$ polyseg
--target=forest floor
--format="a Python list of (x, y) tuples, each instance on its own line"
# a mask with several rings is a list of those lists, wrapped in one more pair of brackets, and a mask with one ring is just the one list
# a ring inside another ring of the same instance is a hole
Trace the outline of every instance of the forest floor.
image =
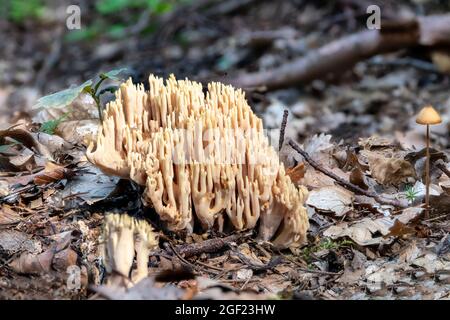
[[(150, 258), (149, 277), (144, 284), (125, 291), (122, 285), (104, 286), (106, 276), (99, 245), (105, 213), (113, 211), (148, 213), (151, 209), (143, 209), (138, 191), (130, 182), (105, 175), (85, 159), (86, 139), (95, 133), (99, 121), (94, 101), (85, 94), (76, 99), (70, 109), (36, 111), (31, 109), (39, 97), (83, 82), (111, 69), (125, 68), (134, 81), (145, 83), (150, 72), (166, 78), (170, 73), (206, 83), (210, 80), (232, 82), (245, 73), (269, 70), (310, 52), (340, 37), (365, 29), (367, 4), (379, 3), (383, 13), (402, 15), (428, 15), (447, 12), (449, 8), (437, 1), (425, 1), (423, 6), (404, 1), (330, 1), (326, 4), (304, 1), (199, 1), (195, 7), (181, 7), (156, 18), (156, 29), (149, 33), (137, 22), (118, 38), (102, 34), (90, 40), (69, 41), (60, 20), (28, 21), (18, 24), (0, 20), (0, 95), (0, 299), (187, 298), (242, 299), (450, 299), (450, 189), (449, 162), (450, 98), (449, 55), (441, 49), (414, 47), (368, 58), (340, 73), (273, 90), (257, 87), (243, 88), (254, 111), (261, 117), (273, 145), (277, 147), (284, 110), (290, 110), (285, 136), (296, 141), (320, 167), (348, 183), (343, 185), (314, 167), (285, 142), (279, 154), (286, 166), (303, 165), (297, 183), (308, 186), (310, 194), (306, 203), (311, 224), (306, 247), (278, 251), (268, 243), (258, 243), (252, 233), (242, 232), (226, 245), (215, 251), (180, 257), (162, 243), (167, 242), (176, 250), (184, 245), (198, 246), (205, 241), (230, 236), (212, 232), (188, 235), (161, 234), (161, 248)], [(426, 104), (432, 104), (441, 114), (442, 124), (432, 127), (431, 188), (431, 209), (428, 217), (424, 216), (425, 128), (415, 123), (416, 113)], [(41, 124), (57, 119), (56, 127), (44, 133)], [(348, 189), (348, 184), (365, 189), (364, 195)], [(87, 24), (96, 19), (95, 13), (82, 17)], [(105, 94), (101, 103), (112, 97)], [(187, 272), (170, 272), (182, 268)]]

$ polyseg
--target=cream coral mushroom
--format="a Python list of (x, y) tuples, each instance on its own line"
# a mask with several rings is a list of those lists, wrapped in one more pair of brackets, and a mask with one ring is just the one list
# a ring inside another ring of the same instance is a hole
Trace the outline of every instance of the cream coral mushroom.
[(111, 273), (113, 270), (125, 277), (128, 277), (132, 267), (136, 250), (136, 260), (137, 268), (136, 272), (133, 276), (133, 281), (137, 282), (148, 276), (148, 265), (150, 250), (155, 249), (158, 245), (157, 235), (153, 231), (152, 227), (145, 221), (136, 219), (126, 214), (106, 214), (104, 225), (104, 254), (105, 266), (108, 273)]
[(255, 228), (259, 222), (259, 239), (269, 240), (279, 247), (295, 246), (305, 242), (307, 229), (309, 225), (306, 211), (303, 205), (308, 191), (303, 187), (297, 188), (291, 181), (278, 157), (263, 131), (262, 121), (252, 111), (242, 91), (219, 83), (210, 83), (205, 95), (201, 84), (187, 80), (177, 80), (171, 75), (164, 86), (163, 79), (150, 75), (149, 80), (149, 91), (145, 91), (143, 85), (135, 85), (129, 80), (121, 86), (116, 95), (116, 100), (108, 104), (104, 116), (104, 120), (96, 142), (88, 146), (87, 158), (107, 173), (130, 179), (146, 187), (143, 196), (145, 202), (151, 205), (171, 230), (192, 230), (197, 219), (203, 228), (223, 228), (229, 221), (236, 230)]
[(148, 266), (150, 251), (158, 246), (158, 241), (157, 237), (152, 228), (146, 221), (142, 220), (135, 220), (134, 230), (135, 234), (134, 242), (136, 254), (136, 274), (132, 278), (135, 283), (140, 281), (148, 276)]

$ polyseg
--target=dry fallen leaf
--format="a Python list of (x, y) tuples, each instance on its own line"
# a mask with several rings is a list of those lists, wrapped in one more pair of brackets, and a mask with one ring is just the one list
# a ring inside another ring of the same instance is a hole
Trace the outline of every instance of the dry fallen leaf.
[(4, 180), (0, 180), (0, 197), (8, 196), (11, 191), (8, 182)]
[(63, 122), (59, 124), (56, 130), (56, 134), (60, 136), (65, 140), (72, 144), (83, 144), (87, 145), (88, 141), (95, 140), (97, 133), (99, 122), (97, 119), (89, 119), (85, 120), (76, 120)]
[(28, 235), (22, 232), (15, 230), (4, 229), (0, 229), (0, 250), (9, 253), (13, 253), (17, 252), (21, 250), (25, 250), (29, 243), (28, 244), (29, 239)]
[(376, 135), (374, 135), (368, 138), (360, 138), (358, 144), (366, 150), (380, 149), (387, 148), (395, 146), (394, 145), (390, 139)]
[(395, 137), (398, 142), (403, 149), (415, 149), (422, 148), (426, 146), (426, 142), (423, 136), (423, 134), (422, 130), (419, 132), (416, 127), (415, 130), (411, 130), (404, 132), (396, 131), (395, 133)]
[(351, 183), (356, 185), (365, 190), (369, 189), (368, 188), (364, 178), (364, 174), (360, 168), (358, 167), (354, 167), (350, 174), (350, 178), (349, 179)]
[(78, 257), (77, 253), (72, 249), (71, 248), (67, 248), (57, 253), (56, 253), (53, 259), (52, 264), (55, 269), (62, 272), (65, 272), (69, 266), (76, 265)]
[(5, 225), (14, 224), (20, 221), (21, 220), (21, 216), (15, 211), (11, 209), (12, 208), (6, 205), (3, 205), (0, 209), (0, 225)]
[(287, 168), (286, 170), (286, 174), (290, 177), (291, 181), (295, 184), (299, 184), (300, 180), (304, 177), (306, 171), (304, 163), (302, 163), (304, 162), (300, 163), (296, 166), (292, 168)]
[(55, 120), (65, 116), (68, 121), (75, 120), (94, 119), (98, 119), (98, 111), (96, 103), (94, 99), (89, 94), (85, 93), (80, 93), (78, 97), (65, 107), (59, 108), (49, 108), (47, 107), (39, 111), (33, 118), (33, 122), (38, 123), (43, 123), (51, 120)]
[(403, 210), (402, 214), (392, 217), (384, 217), (375, 219), (367, 218), (367, 217), (353, 223), (344, 222), (328, 228), (323, 235), (335, 239), (347, 236), (360, 245), (364, 246), (378, 244), (384, 244), (391, 243), (393, 238), (389, 238), (390, 234), (390, 230), (396, 222), (405, 225), (419, 216), (424, 209), (412, 207)]
[(362, 253), (356, 250), (353, 250), (354, 255), (351, 262), (347, 260), (346, 261), (343, 275), (338, 279), (338, 282), (346, 284), (354, 284), (358, 280), (359, 280), (361, 276), (365, 274), (365, 269), (364, 265), (367, 260), (366, 256)]
[(54, 135), (42, 132), (37, 132), (39, 133), (32, 133), (33, 136), (39, 143), (47, 148), (51, 154), (68, 152), (66, 151), (70, 150), (73, 146), (69, 143), (67, 142), (62, 138), (56, 135)]
[(450, 213), (450, 196), (448, 193), (444, 192), (439, 195), (430, 195), (430, 199), (431, 213), (434, 215), (441, 215)]
[(365, 218), (352, 224), (345, 222), (331, 227), (326, 230), (323, 235), (326, 237), (330, 237), (334, 239), (347, 236), (360, 245), (364, 246), (383, 243), (389, 243), (392, 241), (383, 237), (383, 236), (388, 234), (390, 226), (394, 223), (388, 218), (382, 218), (374, 220), (369, 218)]
[(310, 138), (305, 141), (303, 148), (304, 151), (310, 155), (311, 159), (321, 164), (329, 166), (331, 160), (334, 160), (331, 155), (334, 148), (334, 144), (330, 142), (332, 135), (321, 134), (317, 135), (317, 134)]
[[(104, 199), (115, 189), (119, 178), (106, 175), (93, 165), (89, 164), (83, 167), (83, 171), (87, 172), (82, 175), (70, 180), (65, 186), (63, 190), (59, 190), (52, 195), (49, 200), (52, 204), (60, 206), (68, 204), (68, 207), (76, 207), (85, 202), (91, 204)], [(70, 199), (64, 204), (65, 199)]]
[(447, 272), (450, 272), (450, 261), (447, 261), (444, 259), (439, 258), (435, 253), (429, 252), (424, 255), (419, 257), (413, 261), (412, 260), (411, 264), (416, 266), (423, 267), (426, 271), (427, 272), (431, 274), (437, 272), (435, 271), (444, 270)]
[(353, 193), (339, 186), (326, 186), (316, 190), (312, 190), (309, 194), (306, 204), (315, 208), (322, 211), (328, 211), (334, 212), (337, 216), (341, 216), (351, 210), (351, 205), (353, 201)]
[(23, 129), (15, 128), (11, 128), (7, 130), (0, 130), (0, 139), (10, 138), (20, 142), (21, 143), (30, 150), (34, 150), (44, 157), (48, 159), (52, 159), (50, 151), (35, 138), (33, 134)]
[(398, 261), (402, 263), (409, 263), (416, 259), (419, 255), (420, 255), (421, 251), (417, 246), (417, 244), (415, 240), (413, 240), (405, 249), (404, 248), (400, 254), (399, 253)]
[(413, 234), (415, 233), (415, 229), (406, 225), (399, 220), (397, 220), (399, 219), (395, 220), (394, 224), (389, 230), (389, 234), (385, 236), (387, 237), (392, 236), (397, 237), (401, 237), (409, 234)]
[(406, 182), (408, 178), (415, 178), (416, 176), (415, 170), (412, 164), (405, 160), (397, 158), (386, 158), (382, 156), (375, 153), (370, 153), (368, 156), (369, 165), (372, 177), (379, 183), (383, 185), (398, 185), (403, 182)]
[[(312, 167), (308, 165), (303, 179), (302, 179), (300, 183), (308, 187), (308, 189), (315, 189), (328, 186), (334, 186), (336, 182), (334, 179), (316, 170)], [(342, 171), (339, 167), (331, 168), (326, 168), (331, 172), (335, 174), (344, 180), (349, 180), (349, 173)]]
[(9, 158), (9, 163), (15, 167), (15, 171), (31, 171), (36, 164), (34, 158), (34, 154), (31, 150), (27, 149), (23, 149), (22, 153), (16, 156), (13, 156)]
[(369, 166), (360, 162), (357, 155), (352, 151), (350, 150), (346, 150), (346, 157), (342, 167), (344, 170), (348, 170), (356, 168), (358, 168), (363, 172), (369, 170)]
[(51, 162), (47, 162), (44, 170), (34, 177), (34, 183), (38, 185), (45, 185), (50, 183), (59, 181), (67, 178), (73, 176), (73, 173), (68, 169), (63, 166)]
[(8, 264), (11, 268), (11, 269), (18, 273), (23, 274), (41, 274), (50, 272), (54, 253), (52, 248), (51, 248), (40, 254), (34, 254), (26, 252), (23, 253), (17, 258)]

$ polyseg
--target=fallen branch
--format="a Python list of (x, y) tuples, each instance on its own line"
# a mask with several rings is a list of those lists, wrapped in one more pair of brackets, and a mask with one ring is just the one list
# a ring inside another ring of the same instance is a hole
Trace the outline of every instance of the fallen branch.
[(283, 262), (283, 260), (282, 256), (273, 256), (270, 261), (266, 264), (258, 264), (254, 262), (247, 257), (236, 249), (230, 246), (229, 246), (234, 254), (240, 259), (242, 263), (243, 263), (251, 269), (257, 271), (262, 271), (269, 270), (275, 267), (281, 263)]
[(401, 202), (401, 201), (382, 198), (377, 194), (373, 192), (364, 190), (358, 186), (351, 183), (345, 180), (333, 173), (324, 168), (310, 157), (308, 153), (301, 149), (299, 145), (290, 139), (288, 143), (295, 151), (302, 155), (305, 160), (315, 169), (330, 177), (335, 180), (338, 184), (347, 189), (358, 194), (363, 195), (374, 198), (378, 203), (382, 204), (391, 205), (397, 207), (405, 208), (409, 206)]
[(185, 267), (189, 268), (192, 270), (196, 270), (196, 266), (191, 263), (184, 258), (170, 242), (165, 242), (164, 245), (165, 249), (168, 251), (167, 249), (170, 249)]
[(224, 248), (228, 246), (230, 242), (234, 242), (240, 239), (247, 237), (253, 233), (249, 232), (244, 234), (240, 233), (235, 234), (222, 238), (215, 238), (196, 243), (190, 244), (185, 244), (177, 246), (173, 251), (176, 252), (185, 258), (187, 258), (205, 253), (212, 253), (217, 252)]
[(270, 90), (313, 80), (332, 73), (336, 73), (349, 68), (358, 62), (379, 54), (396, 51), (417, 46), (433, 46), (450, 44), (450, 14), (417, 17), (417, 19), (397, 22), (383, 22), (380, 30), (367, 30), (343, 37), (309, 53), (305, 56), (284, 64), (274, 69), (253, 73), (240, 75), (230, 81), (234, 86), (246, 88), (263, 86)]

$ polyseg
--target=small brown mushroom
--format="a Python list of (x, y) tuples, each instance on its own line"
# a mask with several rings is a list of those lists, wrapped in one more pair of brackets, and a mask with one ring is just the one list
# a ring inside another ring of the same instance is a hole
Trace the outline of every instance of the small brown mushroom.
[(438, 112), (430, 105), (422, 108), (416, 118), (416, 123), (424, 125), (431, 125), (440, 124), (442, 121), (440, 116)]
[(426, 173), (426, 184), (425, 182), (426, 187), (425, 206), (425, 219), (429, 219), (429, 196), (430, 174), (430, 125), (440, 124), (442, 121), (440, 115), (431, 105), (423, 107), (416, 118), (416, 123), (427, 126), (426, 129), (426, 165), (425, 169)]

